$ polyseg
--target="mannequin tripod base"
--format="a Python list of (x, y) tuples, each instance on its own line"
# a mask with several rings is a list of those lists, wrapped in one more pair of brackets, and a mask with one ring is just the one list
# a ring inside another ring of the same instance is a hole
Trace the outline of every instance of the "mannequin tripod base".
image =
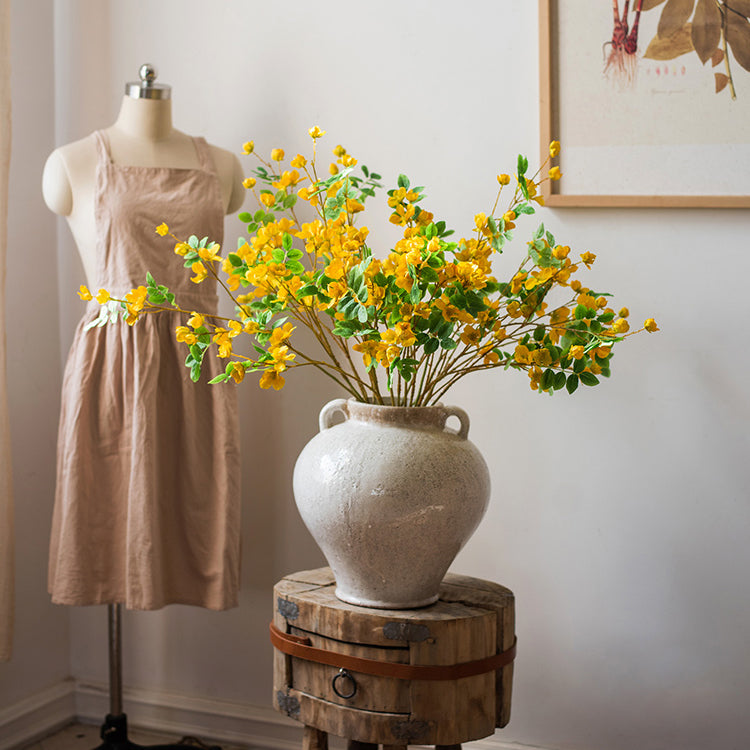
[(132, 742), (128, 739), (127, 724), (127, 718), (125, 714), (114, 716), (108, 713), (99, 733), (104, 742), (95, 750), (185, 750), (190, 747), (198, 747), (204, 750), (222, 750), (217, 746), (209, 746), (197, 740), (185, 737), (180, 743), (142, 746)]

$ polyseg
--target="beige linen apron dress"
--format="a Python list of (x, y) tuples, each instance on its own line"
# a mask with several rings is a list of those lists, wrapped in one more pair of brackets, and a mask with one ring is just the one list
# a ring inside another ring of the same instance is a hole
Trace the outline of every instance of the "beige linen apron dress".
[[(83, 330), (101, 312), (92, 300), (77, 328), (64, 373), (58, 443), (57, 480), (49, 559), (49, 590), (55, 603), (74, 605), (121, 603), (131, 609), (156, 609), (173, 602), (223, 610), (237, 604), (239, 581), (239, 441), (234, 385), (207, 383), (226, 363), (207, 352), (200, 383), (193, 383), (184, 364), (187, 348), (175, 340), (174, 328), (186, 322), (178, 312), (143, 315), (133, 327), (121, 321)], [(170, 240), (155, 233), (155, 227), (165, 220), (181, 239), (193, 234), (222, 242), (224, 214), (220, 186), (206, 142), (193, 138), (200, 165), (197, 169), (130, 167), (113, 164), (105, 135), (98, 131), (95, 136), (98, 154), (96, 201), (98, 284), (119, 297), (145, 282), (147, 271), (172, 290), (183, 309), (215, 311), (217, 304), (215, 280), (194, 284)]]

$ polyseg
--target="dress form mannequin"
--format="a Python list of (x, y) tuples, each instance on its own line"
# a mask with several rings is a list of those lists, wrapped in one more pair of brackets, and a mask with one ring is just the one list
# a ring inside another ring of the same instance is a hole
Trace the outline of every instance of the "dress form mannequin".
[[(116, 121), (104, 131), (109, 141), (113, 161), (119, 165), (153, 167), (193, 168), (198, 166), (198, 158), (191, 137), (173, 127), (170, 87), (153, 83), (153, 68), (144, 65), (141, 69), (142, 83), (128, 83)], [(44, 201), (54, 213), (66, 217), (81, 257), (89, 286), (94, 285), (95, 233), (94, 200), (97, 158), (94, 134), (56, 149), (48, 158), (44, 168), (42, 186)], [(239, 210), (244, 199), (243, 176), (238, 159), (231, 152), (209, 144), (211, 155), (220, 180), (225, 213), (230, 214)]]
[[(200, 161), (192, 138), (173, 127), (169, 86), (154, 83), (155, 72), (149, 66), (142, 66), (141, 82), (127, 84), (118, 116), (113, 125), (103, 131), (107, 139), (112, 161), (121, 166), (185, 169), (197, 169)], [(44, 168), (42, 189), (46, 204), (55, 213), (66, 217), (81, 257), (89, 286), (93, 288), (96, 282), (97, 230), (95, 216), (96, 179), (98, 158), (96, 141), (93, 135), (59, 148), (50, 155)], [(99, 750), (142, 750), (127, 739), (127, 719), (122, 709), (121, 603), (108, 604), (109, 632), (109, 669), (110, 711), (101, 728), (102, 745)], [(209, 145), (210, 153), (220, 184), (224, 213), (233, 213), (239, 209), (244, 199), (241, 168), (237, 159), (231, 152)], [(148, 750), (175, 750), (176, 745), (153, 746)]]

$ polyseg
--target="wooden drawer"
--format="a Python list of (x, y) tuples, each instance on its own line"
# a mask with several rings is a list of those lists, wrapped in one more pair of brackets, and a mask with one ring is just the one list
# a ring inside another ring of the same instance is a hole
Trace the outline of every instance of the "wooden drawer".
[[(513, 662), (497, 670), (453, 679), (422, 679), (427, 667), (466, 666), (510, 649), (514, 643), (514, 596), (508, 589), (493, 583), (449, 574), (442, 587), (439, 602), (418, 610), (382, 610), (353, 606), (337, 600), (334, 594), (335, 581), (328, 568), (289, 575), (274, 587), (274, 627), (316, 651), (317, 657), (303, 647), (301, 656), (283, 652), (284, 644), (276, 648), (274, 658), (274, 704), (277, 709), (311, 727), (349, 739), (387, 745), (424, 744), (452, 745), (487, 736), (509, 721)], [(401, 678), (371, 672), (402, 664), (418, 677)], [(340, 674), (341, 656), (367, 660), (346, 668), (346, 674)], [(332, 663), (319, 663), (318, 656)]]

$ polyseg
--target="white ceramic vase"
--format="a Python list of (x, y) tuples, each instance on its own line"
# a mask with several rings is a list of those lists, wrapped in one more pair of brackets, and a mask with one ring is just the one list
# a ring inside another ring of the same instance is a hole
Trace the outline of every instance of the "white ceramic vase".
[[(469, 419), (464, 411), (455, 407), (398, 407), (367, 404), (352, 400), (337, 399), (327, 404), (320, 413), (320, 432), (304, 447), (294, 469), (294, 494), (301, 517), (325, 556), (336, 579), (336, 596), (344, 601), (361, 606), (398, 609), (416, 608), (436, 602), (440, 583), (452, 562), (484, 516), (489, 497), (489, 472), (481, 453), (468, 439)], [(451, 415), (459, 420), (458, 430), (445, 425)], [(336, 424), (337, 414), (343, 415), (344, 421)]]

